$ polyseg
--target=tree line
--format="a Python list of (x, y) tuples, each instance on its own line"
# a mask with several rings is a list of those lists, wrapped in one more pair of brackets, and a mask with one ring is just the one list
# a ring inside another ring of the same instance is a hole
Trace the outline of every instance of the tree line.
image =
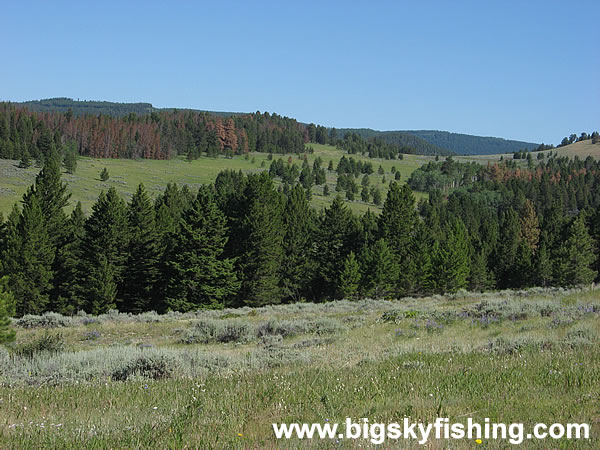
[(600, 263), (597, 249), (600, 242), (600, 169), (597, 162), (551, 158), (531, 172), (499, 165), (481, 168), (477, 180), (446, 195), (434, 188), (418, 205), (409, 186), (392, 180), (381, 213), (353, 214), (338, 195), (328, 207), (318, 211), (310, 207), (306, 188), (298, 181), (284, 192), (277, 189), (269, 172), (248, 175), (233, 171), (221, 171), (214, 183), (201, 187), (196, 193), (172, 183), (153, 201), (141, 184), (127, 204), (113, 188), (101, 193), (87, 218), (78, 203), (68, 216), (64, 210), (70, 200), (66, 184), (61, 181), (60, 160), (50, 156), (28, 191), (0, 227), (0, 243), (2, 292), (8, 292), (16, 301), (15, 312), (18, 316), (54, 311), (69, 314), (82, 310), (96, 314), (115, 308), (125, 312), (158, 311), (266, 305), (299, 301), (323, 301), (342, 298), (415, 296), (466, 289), (477, 290), (590, 283), (597, 277)]

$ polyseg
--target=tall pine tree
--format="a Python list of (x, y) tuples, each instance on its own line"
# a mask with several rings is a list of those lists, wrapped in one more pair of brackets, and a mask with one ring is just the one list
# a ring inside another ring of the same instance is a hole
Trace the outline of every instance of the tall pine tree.
[(143, 185), (140, 183), (128, 206), (127, 214), (128, 224), (128, 241), (126, 270), (124, 271), (119, 310), (129, 312), (140, 312), (158, 308), (155, 289), (159, 273), (159, 264), (161, 253), (160, 249), (159, 234), (156, 227), (154, 210), (153, 205)]
[(238, 291), (240, 284), (236, 277), (232, 260), (222, 257), (227, 238), (226, 219), (218, 207), (211, 186), (202, 186), (199, 191), (197, 197), (183, 214), (176, 233), (171, 236), (171, 245), (165, 256), (166, 260), (166, 271), (164, 275), (167, 281), (166, 296), (166, 306), (171, 309), (182, 311), (204, 308), (222, 308)]
[(79, 275), (82, 280), (80, 296), (85, 300), (85, 311), (95, 314), (100, 314), (116, 307), (117, 294), (120, 286), (127, 259), (128, 237), (127, 211), (124, 201), (120, 198), (115, 189), (111, 187), (106, 194), (102, 191), (97, 201), (92, 208), (92, 213), (85, 225), (85, 233), (81, 245), (81, 257)]

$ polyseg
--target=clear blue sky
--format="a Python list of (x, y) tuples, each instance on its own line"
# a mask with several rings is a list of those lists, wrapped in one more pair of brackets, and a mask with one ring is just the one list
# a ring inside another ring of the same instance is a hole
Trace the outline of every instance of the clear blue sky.
[(457, 1), (320, 2), (233, 2), (169, 2), (3, 1), (0, 30), (3, 67), (0, 71), (0, 100), (19, 101), (61, 96), (79, 99), (128, 102), (147, 101), (158, 107), (183, 107), (227, 111), (269, 111), (328, 126), (385, 129), (436, 129), (557, 144), (567, 133), (600, 130), (600, 1)]

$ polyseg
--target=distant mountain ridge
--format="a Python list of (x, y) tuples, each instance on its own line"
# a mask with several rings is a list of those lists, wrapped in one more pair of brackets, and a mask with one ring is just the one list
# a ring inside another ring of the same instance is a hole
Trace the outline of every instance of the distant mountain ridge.
[[(540, 144), (493, 137), (478, 136), (434, 130), (409, 130), (381, 131), (365, 128), (337, 128), (338, 136), (342, 137), (347, 132), (353, 132), (366, 139), (374, 137), (380, 138), (388, 143), (414, 148), (417, 153), (427, 155), (449, 155), (453, 154), (464, 155), (509, 153), (525, 149), (531, 150), (537, 148)], [(95, 115), (103, 114), (120, 117), (133, 113), (143, 115), (158, 111), (190, 110), (197, 112), (203, 112), (222, 117), (228, 117), (247, 113), (239, 112), (209, 111), (205, 110), (185, 108), (156, 108), (150, 103), (125, 103), (102, 101), (81, 101), (63, 97), (13, 103), (27, 108), (32, 111), (39, 112), (61, 112), (65, 113), (70, 110), (77, 116), (86, 114)]]
[(218, 116), (227, 117), (238, 114), (245, 114), (237, 112), (228, 112), (210, 111), (186, 108), (156, 108), (150, 103), (138, 102), (140, 103), (126, 103), (102, 101), (75, 100), (64, 97), (54, 98), (22, 102), (10, 102), (25, 107), (32, 111), (39, 112), (59, 112), (66, 113), (70, 108), (75, 116), (87, 114), (94, 115), (102, 114), (120, 117), (133, 113), (140, 115), (149, 114), (154, 111), (169, 111), (178, 110), (182, 111), (189, 110), (197, 112), (206, 112)]
[(502, 139), (504, 138), (478, 136), (434, 130), (412, 130), (380, 131), (369, 129), (354, 129), (347, 128), (343, 129), (339, 129), (338, 133), (343, 136), (347, 132), (354, 132), (366, 138), (375, 137), (383, 138), (386, 142), (404, 145), (410, 145), (411, 138), (417, 138), (425, 141), (430, 145), (432, 149), (437, 148), (437, 153), (442, 154), (474, 155), (477, 154), (482, 155), (504, 153), (508, 153), (526, 149), (531, 150), (537, 148), (540, 144), (527, 142)]
[(462, 155), (511, 153), (520, 150), (532, 150), (537, 148), (541, 144), (514, 140), (502, 139), (504, 138), (479, 136), (433, 130), (410, 130), (402, 132), (412, 134), (440, 147)]

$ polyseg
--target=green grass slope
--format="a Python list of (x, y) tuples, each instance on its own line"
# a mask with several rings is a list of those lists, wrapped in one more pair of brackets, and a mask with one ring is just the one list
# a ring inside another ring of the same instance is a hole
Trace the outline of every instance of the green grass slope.
[[(167, 183), (187, 184), (194, 190), (201, 184), (213, 182), (220, 170), (241, 170), (247, 173), (268, 170), (271, 162), (266, 153), (251, 153), (248, 159), (242, 156), (235, 156), (231, 160), (223, 157), (213, 158), (202, 157), (193, 161), (188, 161), (183, 157), (165, 161), (161, 160), (143, 160), (79, 158), (76, 173), (72, 175), (63, 172), (63, 180), (67, 182), (72, 195), (71, 208), (78, 200), (82, 202), (84, 212), (89, 213), (100, 192), (112, 186), (127, 200), (132, 196), (138, 184), (143, 183), (151, 195), (156, 195), (165, 189)], [(20, 169), (16, 160), (0, 160), (0, 212), (6, 216), (10, 211), (14, 203), (20, 201), (28, 186), (33, 183), (39, 168)], [(394, 165), (401, 174), (401, 181), (406, 181), (414, 169), (428, 160), (425, 156), (406, 155), (404, 160), (380, 160), (354, 155), (355, 159), (372, 162), (376, 172), (381, 163), (385, 171), (386, 184), (382, 184), (382, 176), (375, 174), (370, 176), (371, 185), (379, 188), (385, 197), (389, 181), (394, 179), (391, 169)], [(312, 204), (318, 208), (329, 205), (335, 196), (336, 173), (327, 171), (327, 181), (330, 192), (328, 197), (323, 196), (323, 186), (313, 186)], [(344, 153), (331, 146), (312, 144), (315, 152), (306, 156), (311, 165), (318, 155), (323, 159), (325, 169), (331, 159), (335, 167)], [(350, 207), (355, 211), (377, 210), (376, 206), (358, 201), (349, 202)], [(291, 157), (294, 163), (300, 166), (303, 162), (295, 155), (273, 155), (274, 158), (283, 158), (285, 162)], [(106, 166), (110, 175), (108, 182), (102, 182), (99, 177), (100, 172)]]

